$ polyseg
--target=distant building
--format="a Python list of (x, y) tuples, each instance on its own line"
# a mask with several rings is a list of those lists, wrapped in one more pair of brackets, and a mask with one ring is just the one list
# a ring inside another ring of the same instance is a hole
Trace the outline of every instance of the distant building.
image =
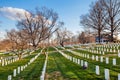
[(99, 39), (100, 39), (100, 43), (105, 43), (109, 42), (109, 39), (105, 37), (98, 37), (98, 35), (95, 39), (96, 43), (99, 43)]

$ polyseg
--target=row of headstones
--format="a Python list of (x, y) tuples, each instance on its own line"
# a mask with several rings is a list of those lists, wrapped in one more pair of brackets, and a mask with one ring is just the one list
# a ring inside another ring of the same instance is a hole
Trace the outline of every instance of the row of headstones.
[[(110, 80), (110, 74), (109, 69), (104, 69), (105, 80)], [(97, 64), (96, 66), (96, 70), (95, 68), (96, 72), (96, 75), (100, 75), (100, 68)], [(118, 73), (118, 80), (120, 80), (120, 73)]]
[(82, 66), (82, 67), (85, 66), (83, 67), (88, 67), (88, 62), (83, 60), (78, 59), (71, 56), (67, 55), (67, 59), (69, 59), (69, 60)]
[(97, 54), (103, 54), (104, 56), (105, 52), (112, 52), (116, 53), (114, 52), (120, 53), (120, 50), (118, 50), (112, 49), (114, 50), (110, 49), (111, 50), (108, 49), (104, 50), (106, 49), (100, 50), (87, 49), (86, 51)]
[(115, 47), (96, 47), (97, 50), (106, 50), (107, 51), (111, 49), (114, 50), (115, 49), (116, 50), (117, 49), (118, 51), (119, 47), (119, 46)]
[[(13, 77), (16, 77), (17, 73), (20, 74), (20, 72), (24, 70), (27, 66), (34, 62), (41, 53), (38, 54), (34, 57), (31, 59), (30, 60), (28, 63), (23, 66), (19, 67), (18, 68), (13, 70)], [(12, 75), (8, 75), (8, 80), (12, 80)]]
[(97, 49), (97, 51), (101, 51), (108, 52), (119, 52), (119, 51), (118, 47), (116, 50), (115, 48), (113, 49), (105, 48), (107, 49), (103, 48), (99, 49), (101, 48)]
[(110, 51), (111, 52), (115, 52), (116, 50), (116, 53), (118, 49), (119, 51), (119, 47), (120, 45), (114, 46), (110, 45), (112, 46), (103, 47), (105, 46), (97, 47), (96, 48), (97, 50), (106, 51), (106, 52)]
[[(3, 59), (3, 57), (0, 61), (1, 65), (4, 66), (14, 62), (19, 60), (20, 59), (16, 56), (14, 56), (10, 58), (8, 58), (10, 57), (6, 58)], [(24, 58), (30, 55), (26, 54), (25, 54), (21, 56), (23, 57), (21, 58)]]
[[(20, 59), (17, 57), (15, 57), (11, 59), (4, 59), (0, 60), (1, 64), (1, 66), (5, 66), (11, 63), (18, 61)], [(22, 58), (24, 58), (28, 56), (29, 55), (23, 55)]]
[[(90, 57), (89, 54), (84, 54), (75, 52), (71, 50), (67, 50), (74, 54), (81, 57), (94, 60), (99, 61), (99, 57), (100, 58), (100, 62), (103, 62), (104, 60), (103, 59), (105, 58), (105, 63), (108, 64), (109, 64), (109, 57), (98, 56), (92, 55), (90, 59)], [(116, 62), (116, 58), (112, 58), (114, 59), (112, 61), (113, 65), (114, 65), (118, 64)]]
[[(113, 59), (113, 65), (116, 65), (116, 59), (115, 58)], [(109, 60), (109, 58), (106, 58), (106, 64), (108, 64), (109, 62), (108, 60)], [(101, 56), (100, 61), (103, 62), (103, 56)], [(82, 57), (85, 57), (86, 58), (86, 54), (83, 54)], [(92, 55), (92, 60), (94, 60), (95, 58), (94, 58), (94, 55)], [(73, 53), (76, 53), (68, 49), (67, 50)], [(98, 56), (96, 56), (96, 61), (98, 61)], [(118, 53), (118, 57), (120, 57), (120, 53)], [(89, 53), (87, 58), (89, 58)], [(103, 53), (104, 54), (104, 52)], [(77, 53), (77, 52), (76, 52)], [(80, 54), (79, 55), (80, 55)]]
[[(63, 55), (64, 54), (65, 56), (63, 57), (65, 57), (71, 61), (75, 63), (80, 64), (83, 68), (83, 66), (87, 68), (88, 66), (88, 62), (83, 60), (78, 59), (71, 56), (67, 55), (62, 52), (61, 51), (59, 52)], [(105, 80), (110, 80), (110, 76), (109, 69), (104, 69), (104, 72)], [(96, 75), (100, 75), (100, 69), (98, 65), (97, 65), (95, 70), (96, 74)], [(120, 80), (120, 74), (118, 74), (118, 80)]]
[[(98, 53), (98, 51), (96, 52), (97, 51), (88, 50), (88, 52), (97, 53)], [(120, 57), (120, 50), (118, 50), (118, 57)], [(104, 56), (105, 52), (103, 50), (102, 53), (100, 51), (100, 54), (103, 54)]]
[(13, 58), (15, 59), (5, 60), (7, 59), (2, 59), (1, 62), (1, 66), (4, 66), (14, 62), (19, 60), (19, 58)]
[[(91, 50), (87, 50), (87, 51), (92, 53), (103, 54), (104, 56), (105, 52), (104, 51), (100, 51), (99, 53), (99, 51)], [(120, 57), (120, 50), (117, 51), (118, 52), (118, 57)], [(116, 52), (116, 51), (115, 51), (115, 52)]]
[[(80, 64), (80, 59), (75, 58), (64, 53), (56, 48), (55, 48), (58, 52), (66, 58), (69, 59), (69, 60), (74, 62), (75, 63)], [(88, 67), (88, 62), (86, 60), (85, 63), (82, 59), (81, 62), (81, 66), (86, 65), (84, 66)]]
[(120, 44), (106, 44), (104, 45), (98, 46), (102, 48), (104, 47), (105, 48), (111, 48), (116, 47), (116, 49), (119, 45), (120, 47)]
[[(98, 51), (98, 50), (90, 50), (90, 49), (86, 50), (87, 52), (94, 53), (94, 54), (102, 54), (103, 55), (106, 53), (104, 51)], [(85, 50), (84, 51), (85, 51)]]
[(99, 54), (104, 55), (106, 53), (103, 51), (93, 50), (89, 49), (85, 49), (77, 48), (80, 50), (88, 52), (95, 54)]
[[(18, 68), (13, 70), (13, 77), (16, 77), (17, 74), (21, 74), (19, 73), (24, 70), (28, 65), (27, 63), (26, 65), (19, 67)], [(8, 75), (8, 80), (12, 80), (12, 75)]]
[(26, 54), (25, 54), (21, 56), (23, 57), (21, 58), (24, 58), (30, 55)]
[(7, 60), (5, 61), (17, 58), (17, 56), (10, 56), (8, 57), (2, 57), (0, 58), (0, 62), (1, 64), (2, 60)]
[(120, 45), (116, 45), (110, 44), (112, 45), (105, 45), (95, 47), (97, 48), (105, 48), (116, 49), (114, 48), (118, 49)]
[[(57, 51), (58, 52), (62, 54), (63, 56), (67, 58), (68, 56), (68, 55), (63, 53), (63, 52), (59, 50), (55, 47), (54, 47)], [(64, 49), (66, 48), (62, 47), (60, 48)]]
[(46, 71), (47, 63), (48, 58), (48, 54), (47, 53), (46, 58), (44, 64), (42, 71), (42, 73), (40, 77), (40, 80), (44, 80)]

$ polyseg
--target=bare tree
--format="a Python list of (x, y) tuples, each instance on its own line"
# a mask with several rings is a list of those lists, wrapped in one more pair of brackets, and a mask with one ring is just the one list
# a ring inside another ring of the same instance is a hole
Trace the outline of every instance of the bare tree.
[(9, 51), (11, 44), (10, 40), (8, 39), (4, 39), (0, 41), (0, 46), (1, 44), (0, 49), (2, 51)]
[(57, 40), (59, 44), (63, 47), (64, 47), (64, 43), (68, 41), (69, 41), (72, 36), (72, 33), (65, 28), (62, 27), (64, 25), (63, 21), (62, 23), (61, 21), (59, 25), (61, 26), (61, 28), (59, 28), (56, 32)]
[(105, 20), (108, 26), (108, 28), (106, 29), (110, 30), (111, 34), (111, 42), (115, 41), (114, 40), (113, 36), (115, 32), (116, 31), (120, 31), (120, 0), (101, 0), (102, 5), (104, 9), (105, 12), (106, 10), (107, 18), (106, 20)]
[(29, 36), (29, 42), (32, 43), (32, 44), (35, 49), (39, 44), (41, 41), (45, 40), (51, 36), (58, 28), (56, 25), (57, 20), (58, 18), (58, 14), (51, 9), (46, 9), (48, 8), (44, 7), (40, 9), (38, 9), (37, 7), (36, 12), (35, 14), (31, 13), (28, 15), (29, 14), (25, 14), (25, 19), (20, 21), (19, 20), (17, 25), (19, 30), (25, 30), (27, 35)]
[(85, 35), (85, 32), (81, 32), (83, 33), (79, 34), (78, 38), (79, 42), (83, 44), (87, 42), (86, 39), (87, 39)]
[(80, 22), (86, 29), (86, 27), (89, 28), (96, 30), (98, 35), (99, 41), (100, 44), (101, 35), (101, 33), (105, 28), (105, 21), (104, 20), (106, 19), (103, 19), (107, 16), (106, 15), (101, 4), (100, 3), (102, 2), (98, 1), (94, 4), (93, 5), (90, 10), (89, 14), (81, 16), (81, 20)]
[(18, 56), (20, 60), (23, 53), (23, 50), (27, 48), (27, 42), (26, 38), (23, 38), (27, 36), (25, 35), (24, 31), (17, 31), (13, 29), (11, 31), (7, 31), (7, 36), (11, 43), (12, 43), (11, 50), (11, 51), (17, 55), (18, 55)]

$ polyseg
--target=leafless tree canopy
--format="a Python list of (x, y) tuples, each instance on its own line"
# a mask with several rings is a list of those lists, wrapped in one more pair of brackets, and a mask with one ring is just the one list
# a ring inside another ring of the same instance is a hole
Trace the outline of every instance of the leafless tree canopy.
[(32, 43), (32, 44), (35, 49), (39, 44), (40, 42), (46, 39), (51, 35), (58, 29), (56, 25), (57, 20), (58, 18), (58, 14), (51, 9), (46, 9), (48, 8), (44, 7), (40, 9), (37, 8), (36, 11), (35, 15), (34, 13), (32, 13), (28, 14), (30, 15), (26, 14), (25, 15), (25, 20), (18, 21), (18, 24), (17, 25), (19, 30), (25, 30), (27, 35), (28, 35), (29, 42)]
[(11, 47), (11, 51), (18, 55), (18, 56), (20, 60), (23, 52), (23, 49), (26, 49), (28, 44), (27, 45), (27, 41), (26, 37), (25, 39), (26, 35), (24, 30), (20, 31), (17, 31), (13, 29), (11, 31), (7, 31), (7, 34), (8, 38), (10, 41), (12, 45)]
[(106, 25), (104, 20), (105, 20), (106, 15), (103, 9), (100, 1), (96, 2), (94, 5), (93, 3), (93, 7), (92, 5), (89, 13), (90, 14), (84, 15), (81, 17), (81, 24), (87, 28), (91, 28), (97, 31), (97, 32), (99, 39), (99, 44), (100, 42), (101, 33), (105, 28), (106, 26), (104, 25)]
[(63, 28), (64, 22), (60, 22), (59, 25), (61, 28), (59, 28), (56, 32), (57, 39), (58, 43), (62, 46), (64, 46), (64, 43), (68, 41), (68, 39), (69, 41), (72, 36), (72, 33), (65, 28)]
[(93, 29), (97, 30), (98, 35), (99, 39), (99, 43), (100, 42), (101, 32), (105, 30), (105, 31), (110, 32), (111, 36), (111, 40), (109, 41), (113, 42), (114, 41), (113, 38), (114, 40), (113, 36), (115, 32), (120, 30), (120, 0), (99, 0), (94, 4), (93, 5), (90, 10), (88, 14), (87, 15), (83, 15), (81, 18), (81, 24), (86, 27), (89, 27)]
[(113, 36), (115, 32), (116, 31), (120, 31), (120, 0), (101, 0), (101, 3), (107, 15), (107, 17), (105, 21), (106, 21), (107, 25), (107, 29), (110, 30), (111, 34), (111, 40), (113, 43)]

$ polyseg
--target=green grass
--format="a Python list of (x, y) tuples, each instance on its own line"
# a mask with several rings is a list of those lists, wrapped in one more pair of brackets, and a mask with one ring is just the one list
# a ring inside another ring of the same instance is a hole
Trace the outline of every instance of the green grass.
[(8, 75), (13, 74), (13, 70), (17, 68), (19, 66), (25, 65), (28, 61), (29, 62), (30, 59), (36, 55), (31, 55), (23, 59), (17, 61), (13, 63), (9, 64), (6, 66), (0, 66), (0, 80), (6, 80), (8, 76)]
[[(113, 66), (111, 65), (112, 63), (109, 64), (106, 64), (105, 62), (102, 63), (98, 61), (92, 60), (91, 59), (88, 59), (78, 56), (71, 53), (72, 52), (64, 51), (64, 53), (65, 53), (78, 59), (81, 59), (81, 60), (87, 61), (89, 65), (89, 67), (92, 67), (92, 68), (89, 68), (90, 71), (94, 71), (95, 72), (95, 67), (96, 65), (99, 65), (101, 69), (101, 72), (102, 74), (101, 75), (104, 76), (104, 70), (105, 68), (110, 69), (111, 78), (115, 80), (117, 79), (117, 75), (120, 71), (119, 67)], [(94, 67), (94, 68), (93, 68)]]
[(47, 47), (48, 51), (57, 51), (52, 47), (48, 47), (48, 49)]
[(9, 64), (5, 66), (0, 66), (0, 80), (7, 80), (8, 75), (12, 75), (13, 74), (13, 70), (16, 69), (17, 69), (18, 66), (22, 66), (28, 63), (32, 57), (33, 58), (36, 54), (37, 55), (36, 51), (35, 53), (28, 56), (27, 57), (17, 61), (13, 63)]
[(68, 49), (72, 49), (72, 47), (66, 46), (63, 48)]
[[(59, 80), (86, 80), (91, 79), (98, 80), (102, 80), (101, 76), (99, 76), (95, 75), (92, 71), (86, 70), (84, 70), (81, 66), (74, 63), (70, 61), (65, 58), (60, 54), (56, 52), (57, 53), (50, 53), (49, 55), (47, 67), (47, 75), (46, 80), (56, 80), (54, 79)], [(54, 75), (57, 73), (58, 73), (58, 75)]]
[[(66, 54), (78, 59), (83, 60), (88, 62), (88, 68), (84, 70), (81, 66), (69, 60), (64, 57), (59, 53), (52, 47), (48, 47), (44, 49), (44, 52), (48, 51), (49, 53), (47, 66), (45, 80), (78, 80), (104, 80), (104, 69), (110, 69), (110, 79), (113, 80), (117, 80), (117, 76), (119, 72), (120, 74), (120, 58), (119, 58), (116, 56), (108, 56), (108, 54), (115, 54), (117, 53), (106, 52), (105, 55), (93, 53), (83, 50), (74, 49), (71, 47), (65, 47), (65, 49), (61, 48), (62, 47), (57, 47), (58, 49), (62, 51)], [(26, 68), (18, 75), (14, 78), (12, 79), (15, 80), (40, 80), (40, 77), (43, 66), (45, 59), (45, 55), (43, 54), (41, 54), (37, 59)], [(4, 67), (0, 66), (0, 80), (7, 80), (8, 75), (12, 75), (15, 68), (16, 70), (18, 66), (22, 66), (29, 62), (29, 60), (39, 53), (40, 53), (41, 49), (38, 49), (29, 56), (25, 58), (10, 64), (5, 66)], [(89, 54), (89, 56), (91, 59), (92, 55), (99, 56), (109, 57), (110, 63), (108, 64), (105, 63), (105, 59), (104, 57), (104, 62), (100, 62), (100, 58), (99, 57), (99, 61), (95, 61), (95, 60), (84, 58), (74, 54), (66, 50), (66, 49), (70, 49), (76, 52), (84, 54)], [(95, 66), (98, 65), (100, 66), (100, 74), (98, 77), (95, 73)], [(118, 65), (114, 66), (112, 64), (112, 59), (115, 58), (116, 58), (117, 64)], [(2, 56), (11, 56), (7, 54)], [(96, 50), (96, 46), (95, 48), (92, 50)], [(77, 48), (76, 46), (73, 48)]]
[(40, 77), (42, 70), (45, 59), (45, 55), (43, 54), (42, 54), (31, 64), (23, 71), (12, 80), (21, 80), (19, 79), (24, 80), (40, 80)]

